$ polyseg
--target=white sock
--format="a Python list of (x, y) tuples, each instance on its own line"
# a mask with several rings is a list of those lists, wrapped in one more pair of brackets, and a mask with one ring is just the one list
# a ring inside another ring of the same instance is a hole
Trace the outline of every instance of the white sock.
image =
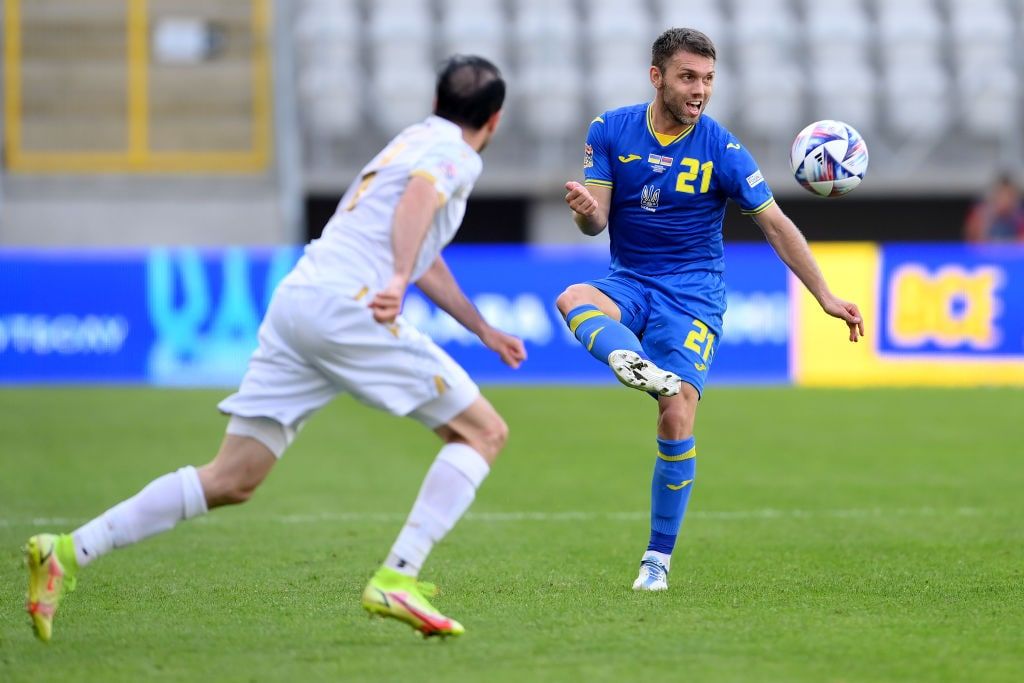
[(137, 494), (113, 507), (73, 532), (76, 556), (79, 567), (83, 567), (112, 549), (127, 546), (156, 534), (173, 528), (177, 522), (204, 514), (207, 510), (205, 497), (196, 469), (190, 465), (155, 479)]
[(466, 444), (453, 443), (445, 445), (440, 451), (425, 478), (406, 523), (392, 548), (384, 565), (411, 576), (416, 576), (434, 545), (442, 539), (462, 516), (475, 498), (476, 491), (489, 472), (489, 465), (482, 455)]

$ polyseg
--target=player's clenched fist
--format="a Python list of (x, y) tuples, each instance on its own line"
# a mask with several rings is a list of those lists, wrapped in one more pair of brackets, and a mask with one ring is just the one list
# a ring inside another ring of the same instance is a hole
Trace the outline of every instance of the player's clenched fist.
[(375, 321), (379, 323), (393, 323), (400, 313), (407, 285), (404, 279), (397, 275), (392, 277), (387, 286), (375, 294), (368, 307), (372, 310)]
[(590, 216), (594, 215), (598, 207), (598, 203), (585, 186), (578, 182), (574, 181), (568, 181), (565, 186), (567, 192), (565, 200), (569, 207), (575, 212), (584, 216)]

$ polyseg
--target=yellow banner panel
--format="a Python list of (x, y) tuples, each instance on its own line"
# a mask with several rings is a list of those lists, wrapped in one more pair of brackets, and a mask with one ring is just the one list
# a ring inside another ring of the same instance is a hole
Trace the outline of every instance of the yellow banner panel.
[[(878, 245), (865, 243), (828, 243), (811, 246), (834, 294), (858, 304), (864, 318), (867, 336), (858, 343), (850, 343), (846, 338), (847, 331), (844, 323), (823, 313), (817, 302), (794, 277), (791, 282), (793, 318), (791, 348), (791, 371), (794, 383), (805, 386), (943, 386), (1024, 385), (1024, 365), (1019, 358), (982, 358), (959, 355), (923, 357), (907, 353), (879, 353), (879, 335), (883, 326), (881, 296), (891, 294), (881, 291), (881, 254)], [(922, 324), (915, 316), (928, 316), (925, 298), (913, 296), (925, 280), (909, 277), (896, 280), (902, 289), (894, 299), (900, 303), (899, 320), (892, 325), (894, 333), (911, 334)]]

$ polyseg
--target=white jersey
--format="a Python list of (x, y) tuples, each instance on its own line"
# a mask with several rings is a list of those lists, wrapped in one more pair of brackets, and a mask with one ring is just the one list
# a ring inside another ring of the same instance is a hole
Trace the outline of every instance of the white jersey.
[(421, 277), (455, 235), (464, 216), (467, 199), (482, 170), (482, 161), (477, 152), (463, 140), (461, 127), (447, 120), (431, 114), (422, 122), (409, 126), (396, 136), (362, 171), (346, 192), (320, 238), (310, 243), (293, 271), (288, 275), (283, 284), (340, 286), (349, 289), (375, 292), (383, 288), (394, 274), (394, 259), (391, 239), (394, 212), (411, 176), (422, 176), (432, 181), (439, 194), (439, 204), (415, 262), (411, 276), (413, 283)]

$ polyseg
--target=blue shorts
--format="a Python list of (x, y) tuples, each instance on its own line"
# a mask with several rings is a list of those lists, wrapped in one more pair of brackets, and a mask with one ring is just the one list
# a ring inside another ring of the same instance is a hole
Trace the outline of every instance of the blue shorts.
[(623, 269), (614, 271), (606, 277), (585, 282), (610, 297), (621, 310), (621, 323), (638, 336), (645, 351), (655, 364), (678, 375), (701, 394), (722, 333), (722, 320), (726, 307), (725, 284), (721, 273), (702, 271), (653, 277), (645, 276)]

